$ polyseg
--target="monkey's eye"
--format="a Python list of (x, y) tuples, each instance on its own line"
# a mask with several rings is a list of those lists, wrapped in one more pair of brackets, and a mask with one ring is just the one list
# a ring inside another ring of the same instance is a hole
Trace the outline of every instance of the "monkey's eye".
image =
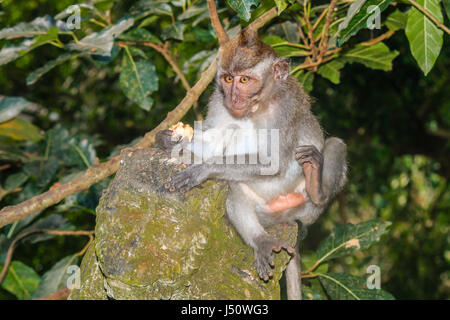
[(242, 78), (241, 76), (240, 82), (243, 83), (247, 83), (249, 81), (249, 77), (245, 76), (243, 76)]
[(230, 75), (225, 76), (224, 78), (227, 83), (231, 83), (233, 81), (233, 77)]

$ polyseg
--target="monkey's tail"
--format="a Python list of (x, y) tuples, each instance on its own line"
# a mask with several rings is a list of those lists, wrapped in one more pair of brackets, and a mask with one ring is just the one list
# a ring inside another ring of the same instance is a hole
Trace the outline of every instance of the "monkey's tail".
[(287, 296), (288, 300), (302, 300), (301, 285), (301, 269), (300, 262), (299, 245), (295, 245), (295, 254), (291, 258), (286, 267), (286, 278)]

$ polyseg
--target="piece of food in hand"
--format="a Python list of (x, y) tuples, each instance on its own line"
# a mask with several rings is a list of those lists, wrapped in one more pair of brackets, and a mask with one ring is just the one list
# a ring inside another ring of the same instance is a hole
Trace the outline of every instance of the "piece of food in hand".
[(168, 128), (173, 131), (174, 131), (176, 135), (179, 135), (183, 137), (187, 137), (190, 142), (191, 142), (193, 137), (194, 131), (192, 127), (188, 124), (183, 124), (182, 122), (178, 122), (178, 123)]

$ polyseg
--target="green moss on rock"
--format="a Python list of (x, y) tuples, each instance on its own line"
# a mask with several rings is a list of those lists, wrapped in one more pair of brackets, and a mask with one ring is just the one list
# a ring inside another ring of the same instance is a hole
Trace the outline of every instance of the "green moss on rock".
[[(105, 298), (120, 299), (280, 299), (279, 281), (289, 257), (284, 251), (277, 256), (273, 279), (267, 282), (260, 281), (253, 266), (253, 250), (245, 245), (224, 216), (227, 184), (223, 182), (208, 181), (184, 194), (168, 193), (163, 186), (173, 171), (181, 170), (184, 166), (167, 157), (165, 153), (157, 149), (141, 149), (136, 151), (126, 150), (121, 153), (121, 167), (113, 181), (103, 195), (97, 210), (97, 222), (94, 243), (82, 261), (82, 287), (72, 292), (70, 299), (101, 299)], [(295, 244), (296, 225), (279, 225), (268, 231)]]

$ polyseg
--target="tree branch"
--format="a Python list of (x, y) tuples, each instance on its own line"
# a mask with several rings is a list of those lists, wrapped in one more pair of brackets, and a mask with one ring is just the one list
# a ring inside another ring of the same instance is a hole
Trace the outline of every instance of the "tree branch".
[[(34, 230), (29, 232), (23, 233), (13, 240), (8, 250), (3, 267), (2, 271), (0, 274), (0, 285), (4, 279), (6, 275), (11, 262), (14, 250), (19, 241), (31, 235), (44, 233), (45, 234), (49, 234), (61, 236), (68, 235), (76, 235), (74, 236), (82, 235), (89, 236), (90, 240), (88, 246), (92, 242), (94, 231), (88, 231), (80, 230), (82, 231), (59, 230)], [(81, 252), (76, 255), (83, 255), (87, 247), (86, 245)]]
[(319, 49), (320, 51), (318, 60), (320, 61), (323, 57), (326, 52), (328, 44), (329, 36), (329, 29), (333, 14), (335, 8), (337, 3), (337, 0), (332, 0), (328, 8), (328, 11), (326, 17), (325, 25), (323, 31), (323, 36), (319, 45)]
[(395, 32), (395, 30), (391, 30), (377, 37), (367, 41), (359, 43), (362, 45), (365, 46), (370, 46), (382, 41), (391, 37)]
[[(64, 184), (58, 186), (40, 195), (36, 196), (16, 205), (3, 208), (0, 212), (0, 228), (12, 223), (23, 219), (34, 213), (56, 204), (68, 196), (75, 193), (88, 189), (91, 185), (100, 181), (115, 173), (118, 169), (120, 165), (120, 156), (116, 156), (108, 161), (91, 167), (82, 175)], [(167, 117), (155, 128), (144, 136), (133, 148), (146, 148), (150, 147), (154, 144), (156, 133), (169, 127), (182, 119), (189, 109), (198, 99), (203, 92), (214, 78), (217, 70), (217, 57), (202, 75), (195, 85), (191, 89), (187, 91), (186, 95), (180, 103), (175, 109), (168, 113)], [(274, 7), (253, 21), (248, 27), (257, 30), (269, 21), (277, 16), (277, 12), (276, 7)], [(218, 55), (221, 55), (223, 49), (219, 49)]]
[(220, 21), (217, 11), (216, 5), (214, 0), (207, 0), (211, 23), (213, 27), (217, 34), (220, 46), (222, 46), (227, 42), (229, 41), (228, 35), (226, 33)]

